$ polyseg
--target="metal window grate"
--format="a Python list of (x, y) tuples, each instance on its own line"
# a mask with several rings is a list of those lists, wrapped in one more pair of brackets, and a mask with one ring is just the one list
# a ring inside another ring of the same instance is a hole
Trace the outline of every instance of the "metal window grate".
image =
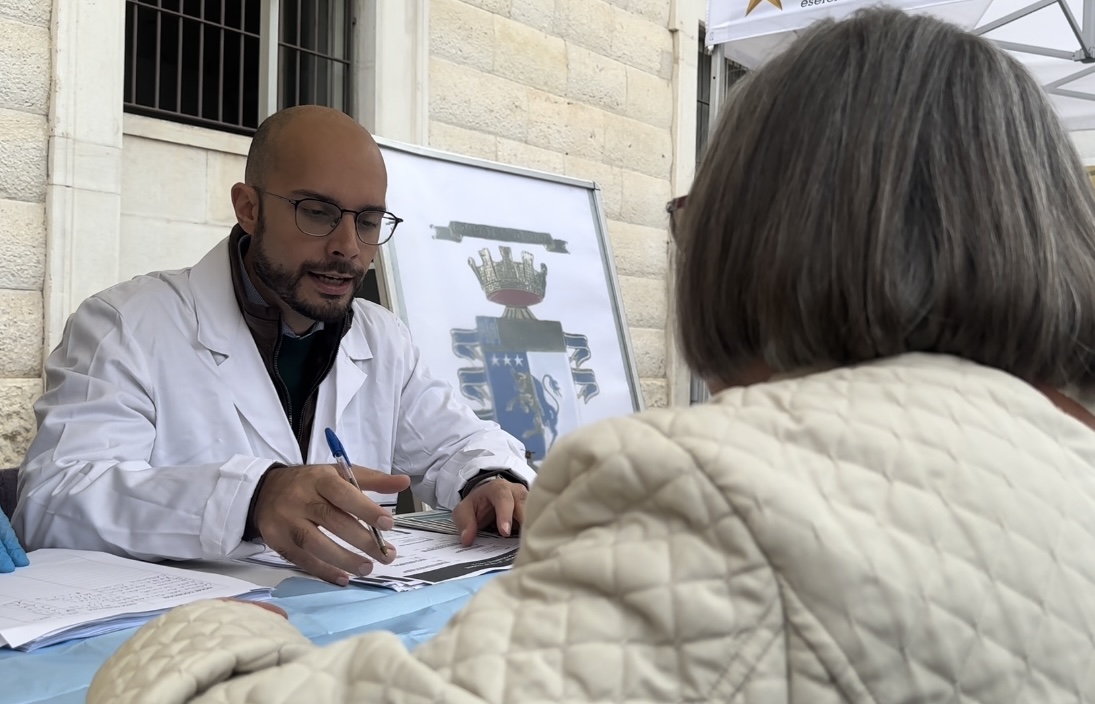
[(351, 0), (282, 0), (279, 46), (279, 104), (283, 107), (307, 104), (325, 105), (349, 112), (352, 104), (351, 86), (352, 36), (353, 21)]
[(710, 116), (712, 59), (705, 46), (705, 32), (702, 27), (699, 34), (698, 51), (696, 133), (696, 165), (700, 163), (706, 144), (709, 131)]
[(696, 146), (696, 159), (697, 167), (702, 158), (709, 136), (715, 125), (718, 117), (716, 113), (722, 109), (722, 105), (712, 105), (712, 95), (715, 81), (723, 81), (720, 96), (726, 96), (730, 90), (748, 72), (745, 67), (724, 57), (720, 72), (715, 64), (717, 58), (705, 48), (705, 31), (701, 28), (699, 35), (699, 49), (697, 79)]
[(261, 0), (126, 0), (126, 41), (124, 106), (126, 111), (196, 125), (249, 134), (258, 125), (259, 65), (259, 40), (261, 28)]
[(279, 75), (279, 108), (308, 103), (326, 105), (348, 112), (351, 105), (352, 34), (353, 28), (352, 0), (282, 0), (280, 14), (263, 27), (263, 0), (126, 0), (126, 26), (124, 108), (127, 112), (248, 135), (256, 129), (260, 121), (261, 43), (261, 36), (279, 36)]

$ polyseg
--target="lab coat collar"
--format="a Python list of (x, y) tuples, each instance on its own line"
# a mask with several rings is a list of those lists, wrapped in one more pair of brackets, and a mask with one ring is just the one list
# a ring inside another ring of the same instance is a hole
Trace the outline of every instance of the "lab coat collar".
[[(290, 464), (301, 464), (304, 460), (278, 396), (236, 299), (230, 267), (229, 242), (227, 238), (212, 249), (190, 272), (191, 286), (195, 303), (198, 342), (212, 352), (224, 388), (232, 397), (241, 415), (275, 451), (278, 460)], [(335, 396), (334, 418), (328, 416), (320, 406), (314, 421), (313, 434), (328, 426), (337, 427), (338, 420), (368, 377), (356, 362), (374, 358), (361, 325), (351, 325), (342, 338), (334, 366), (328, 376), (333, 376)]]
[(191, 288), (194, 296), (198, 342), (210, 350), (216, 365), (221, 387), (232, 399), (243, 421), (249, 424), (268, 447), (268, 453), (259, 447), (254, 448), (257, 456), (294, 465), (303, 463), (300, 449), (269, 374), (237, 302), (232, 282), (229, 242), (226, 238), (212, 249), (190, 272)]
[(244, 318), (239, 310), (233, 286), (229, 253), (229, 241), (227, 237), (219, 243), (190, 270), (190, 280), (195, 306), (198, 341), (209, 350), (224, 357), (229, 356), (239, 341), (241, 331), (248, 332)]

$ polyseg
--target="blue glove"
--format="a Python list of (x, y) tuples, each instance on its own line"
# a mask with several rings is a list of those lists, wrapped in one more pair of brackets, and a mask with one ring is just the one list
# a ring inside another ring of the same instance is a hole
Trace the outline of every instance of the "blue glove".
[(29, 565), (28, 557), (19, 542), (13, 528), (4, 513), (0, 511), (0, 573), (14, 572), (15, 568)]

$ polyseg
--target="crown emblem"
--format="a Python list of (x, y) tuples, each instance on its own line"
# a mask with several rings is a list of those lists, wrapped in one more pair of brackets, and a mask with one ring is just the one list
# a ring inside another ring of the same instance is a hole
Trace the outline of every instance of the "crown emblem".
[(502, 245), (499, 249), (502, 259), (496, 262), (488, 249), (480, 249), (481, 264), (476, 264), (473, 258), (468, 259), (469, 265), (475, 273), (488, 300), (506, 306), (503, 317), (533, 318), (528, 307), (541, 302), (545, 296), (547, 271), (547, 264), (541, 264), (538, 271), (535, 266), (533, 254), (522, 251), (520, 263), (513, 260), (511, 248)]

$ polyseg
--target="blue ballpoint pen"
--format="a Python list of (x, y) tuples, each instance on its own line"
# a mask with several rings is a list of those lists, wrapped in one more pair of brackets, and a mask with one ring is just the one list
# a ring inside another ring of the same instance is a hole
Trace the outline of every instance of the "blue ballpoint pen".
[[(325, 434), (328, 445), (335, 458), (336, 464), (350, 483), (359, 491), (361, 491), (352, 470), (351, 464), (340, 440), (331, 428), (326, 428)], [(387, 556), (388, 552), (387, 546), (379, 530), (374, 526), (369, 526), (383, 556)]]

